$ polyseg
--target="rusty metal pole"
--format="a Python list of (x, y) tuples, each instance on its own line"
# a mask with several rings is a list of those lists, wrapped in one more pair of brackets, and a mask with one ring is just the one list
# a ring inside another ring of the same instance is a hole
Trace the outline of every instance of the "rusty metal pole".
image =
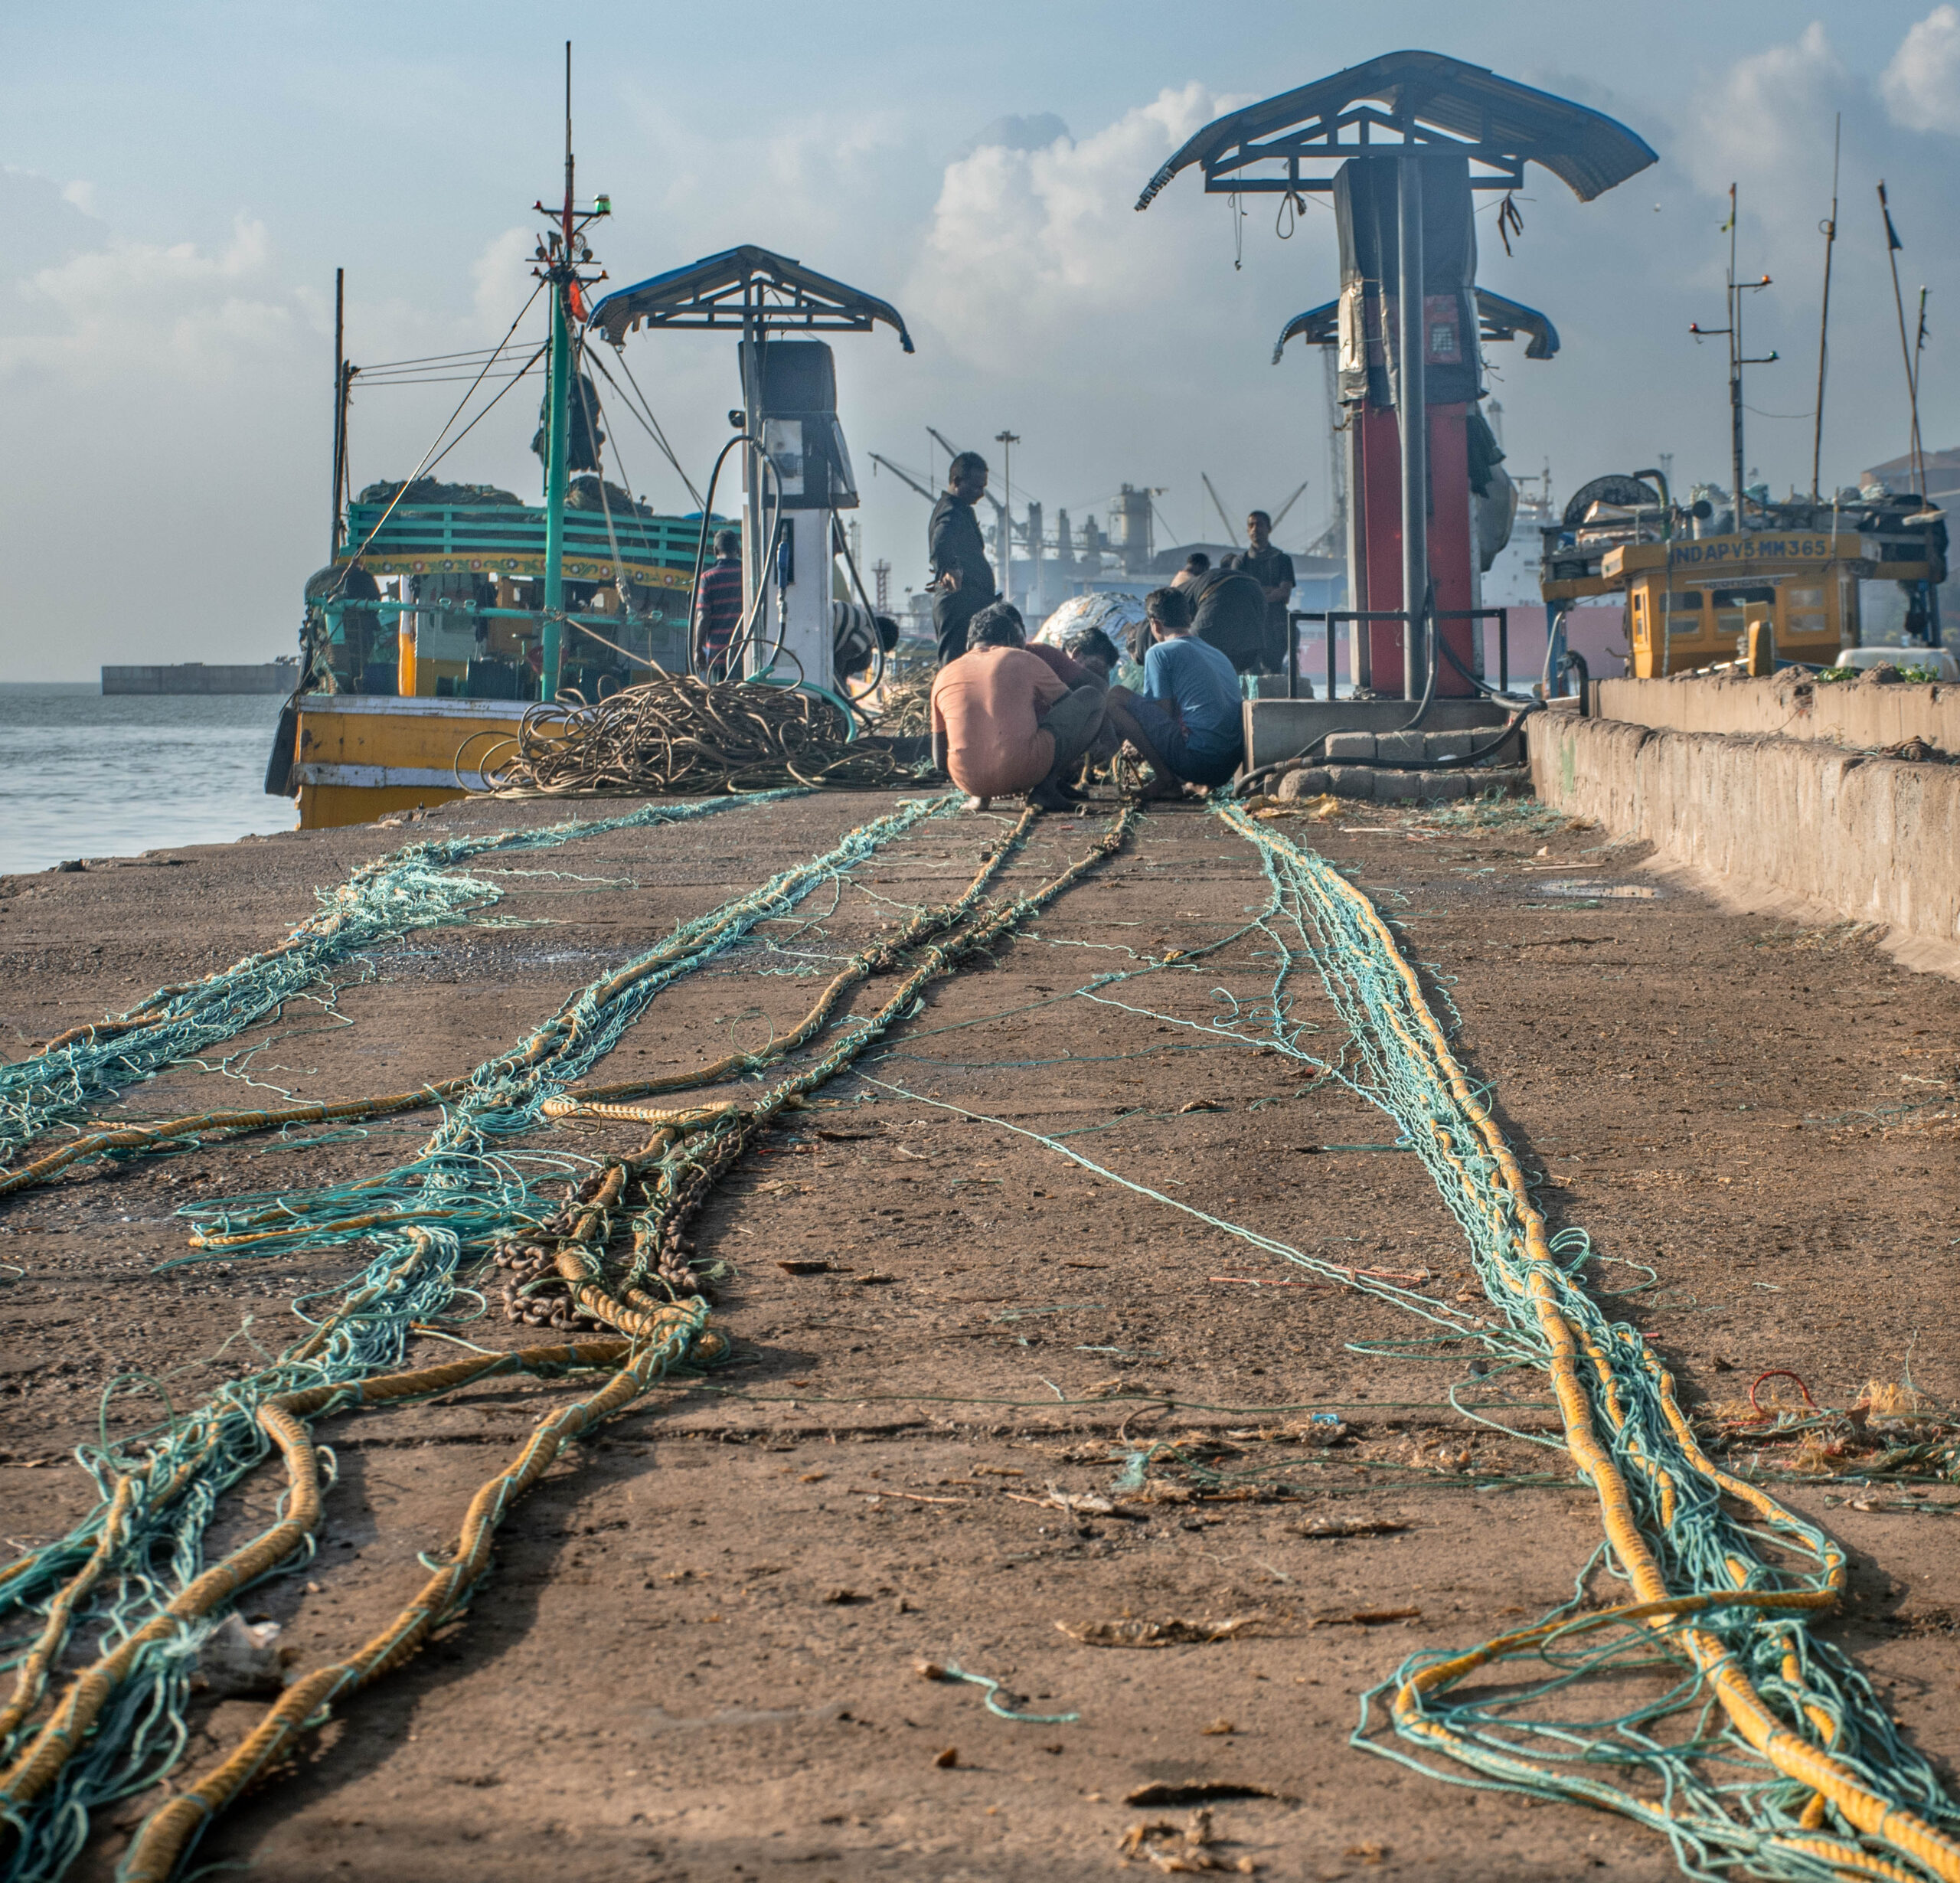
[(1423, 616), (1429, 577), (1427, 544), (1428, 485), (1424, 287), (1425, 283), (1421, 159), (1411, 150), (1398, 160), (1398, 410), (1400, 441), (1403, 609), (1407, 618), (1404, 640), (1404, 698), (1418, 700), (1425, 691), (1428, 656)]

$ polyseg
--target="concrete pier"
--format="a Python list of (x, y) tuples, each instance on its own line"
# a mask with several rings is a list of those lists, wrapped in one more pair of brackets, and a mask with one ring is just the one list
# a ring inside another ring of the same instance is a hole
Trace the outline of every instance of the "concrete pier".
[(292, 691), (299, 674), (296, 659), (286, 659), (266, 663), (210, 665), (198, 662), (163, 665), (103, 665), (100, 669), (103, 695), (280, 695)]

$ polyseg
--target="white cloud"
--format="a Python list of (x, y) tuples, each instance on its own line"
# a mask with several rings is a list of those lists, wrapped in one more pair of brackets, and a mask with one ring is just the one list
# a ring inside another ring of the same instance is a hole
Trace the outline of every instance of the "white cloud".
[(1065, 348), (1064, 332), (1087, 335), (1099, 323), (1129, 315), (1174, 319), (1196, 260), (1192, 236), (1203, 198), (1188, 179), (1141, 217), (1133, 210), (1139, 190), (1162, 161), (1194, 131), (1233, 104), (1193, 82), (1132, 110), (1106, 129), (1077, 141), (1063, 135), (1044, 147), (1027, 150), (990, 142), (949, 165), (909, 288), (907, 306), (936, 327), (965, 361), (989, 369), (1031, 373), (1077, 371), (1082, 362)]
[(500, 338), (524, 305), (536, 283), (532, 278), (537, 237), (531, 229), (513, 226), (488, 243), (472, 265), (474, 306), (478, 325), (493, 338)]
[(1960, 134), (1960, 8), (1943, 3), (1909, 29), (1879, 82), (1880, 90), (1893, 121), (1907, 129)]
[(251, 356), (280, 353), (302, 321), (297, 304), (274, 278), (268, 235), (263, 224), (242, 214), (235, 220), (230, 242), (213, 251), (188, 242), (162, 246), (114, 239), (36, 270), (18, 286), (18, 296), (37, 315), (35, 333), (0, 343), (0, 371), (33, 368), (96, 384), (136, 369), (211, 378), (232, 372)]
[(1700, 96), (1681, 155), (1697, 185), (1711, 195), (1725, 192), (1732, 181), (1742, 185), (1746, 208), (1776, 221), (1786, 212), (1815, 221), (1813, 177), (1821, 148), (1828, 158), (1828, 135), (1820, 144), (1819, 126), (1828, 134), (1833, 112), (1842, 107), (1851, 88), (1850, 77), (1820, 23), (1812, 22), (1795, 41), (1740, 60), (1713, 87)]

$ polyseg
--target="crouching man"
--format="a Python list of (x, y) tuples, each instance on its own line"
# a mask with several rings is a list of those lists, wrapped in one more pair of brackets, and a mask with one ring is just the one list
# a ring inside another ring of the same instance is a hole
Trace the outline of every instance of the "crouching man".
[(1026, 794), (1030, 802), (1047, 811), (1069, 808), (1060, 786), (1103, 731), (1104, 695), (1091, 684), (1072, 687), (1047, 662), (1025, 647), (1023, 619), (1011, 603), (995, 603), (977, 613), (968, 626), (966, 652), (941, 669), (931, 689), (931, 715), (934, 760), (972, 800), (969, 808), (985, 809), (993, 797)]
[(1145, 692), (1140, 696), (1124, 688), (1111, 688), (1106, 704), (1109, 723), (1152, 768), (1156, 778), (1145, 795), (1154, 798), (1177, 796), (1186, 783), (1214, 787), (1228, 782), (1243, 759), (1243, 696), (1233, 665), (1219, 649), (1191, 635), (1194, 613), (1188, 594), (1173, 588), (1160, 588), (1145, 597), (1146, 627), (1152, 640), (1143, 659)]

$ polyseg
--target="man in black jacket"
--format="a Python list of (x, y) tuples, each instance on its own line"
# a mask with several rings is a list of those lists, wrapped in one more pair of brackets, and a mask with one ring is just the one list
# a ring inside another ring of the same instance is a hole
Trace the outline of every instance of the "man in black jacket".
[(1246, 526), (1249, 549), (1227, 557), (1223, 566), (1253, 577), (1260, 585), (1266, 605), (1263, 636), (1255, 665), (1268, 673), (1286, 671), (1290, 600), (1296, 578), (1292, 558), (1271, 544), (1271, 520), (1267, 512), (1255, 509), (1249, 514)]
[(986, 462), (977, 453), (965, 451), (954, 457), (948, 469), (948, 489), (934, 505), (929, 526), (929, 557), (933, 577), (933, 619), (942, 668), (966, 652), (968, 625), (975, 616), (996, 598), (995, 574), (988, 560), (974, 507), (985, 492), (988, 473)]

